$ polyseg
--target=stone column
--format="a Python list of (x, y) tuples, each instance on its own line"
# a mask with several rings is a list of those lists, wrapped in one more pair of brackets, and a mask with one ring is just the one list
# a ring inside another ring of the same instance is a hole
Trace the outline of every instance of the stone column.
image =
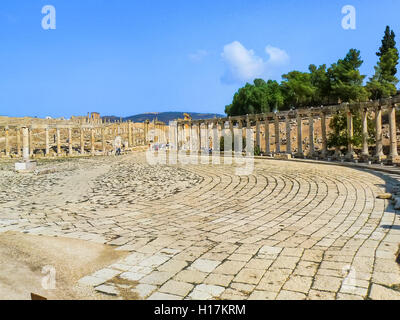
[(275, 115), (275, 142), (276, 146), (275, 153), (279, 154), (281, 152), (280, 147), (280, 124), (279, 117), (276, 113)]
[(288, 114), (286, 117), (286, 153), (288, 154), (292, 154), (291, 134), (291, 131), (290, 118)]
[(56, 131), (57, 147), (57, 156), (61, 156), (61, 150), (60, 135), (60, 128), (57, 128)]
[(45, 130), (45, 155), (48, 156), (50, 155), (50, 151), (49, 138), (49, 127), (46, 127)]
[(91, 128), (91, 155), (94, 156), (95, 154), (95, 132), (94, 128)]
[(270, 144), (270, 139), (269, 126), (269, 122), (268, 117), (265, 117), (264, 123), (265, 129), (265, 151), (266, 155), (269, 155), (271, 153)]
[(147, 145), (148, 143), (148, 136), (149, 126), (149, 122), (148, 119), (145, 123), (144, 138), (144, 144)]
[(68, 149), (69, 151), (68, 152), (70, 157), (73, 153), (73, 149), (72, 136), (72, 128), (68, 128)]
[(128, 147), (132, 147), (133, 143), (132, 132), (132, 125), (130, 120), (128, 123)]
[(219, 156), (219, 152), (221, 151), (220, 144), (220, 124), (218, 120), (214, 122), (213, 127), (214, 131), (213, 129), (213, 152), (217, 152)]
[(9, 135), (9, 128), (7, 125), (5, 128), (5, 154), (6, 156), (10, 156), (10, 152)]
[(186, 128), (184, 122), (182, 125), (182, 133), (181, 131), (182, 137), (181, 141), (182, 149), (183, 150), (185, 149), (186, 141)]
[(325, 158), (327, 157), (327, 137), (326, 118), (326, 114), (325, 112), (321, 112), (321, 123), (322, 141), (322, 157)]
[(233, 122), (230, 116), (229, 119), (229, 129), (232, 141), (232, 148), (231, 146), (232, 150), (231, 150), (233, 154), (235, 150), (234, 151), (235, 140), (234, 129)]
[(382, 132), (382, 111), (381, 106), (380, 106), (376, 108), (375, 112), (376, 132), (376, 152), (375, 157), (377, 161), (382, 161), (385, 157), (383, 151), (383, 141)]
[(390, 139), (390, 154), (389, 159), (391, 163), (399, 163), (400, 161), (397, 148), (397, 138), (396, 117), (396, 109), (394, 104), (391, 104), (389, 109), (389, 113)]
[(84, 130), (81, 126), (80, 131), (80, 149), (81, 155), (84, 155), (85, 151), (84, 146), (85, 148), (84, 137)]
[[(102, 140), (102, 149), (103, 155), (106, 155), (107, 152), (106, 147), (106, 128), (104, 127), (101, 128)], [(131, 127), (129, 124), (129, 132), (131, 132)], [(132, 137), (130, 137), (129, 139), (131, 142)], [(131, 146), (131, 143), (130, 144)]]
[(189, 127), (189, 150), (191, 151), (195, 149), (195, 141), (193, 131), (193, 124), (190, 120)]
[(24, 161), (29, 161), (30, 152), (29, 149), (29, 131), (28, 127), (22, 127), (22, 147), (23, 153), (22, 151)]
[(352, 144), (351, 139), (353, 139), (354, 132), (353, 123), (353, 116), (350, 110), (348, 110), (347, 113), (347, 132), (349, 140), (348, 145), (348, 151), (346, 157), (347, 159), (351, 160), (355, 158), (355, 155), (353, 143)]
[(20, 156), (21, 156), (21, 128), (17, 127), (16, 130), (17, 147), (17, 155)]
[(198, 142), (197, 149), (200, 153), (202, 146), (202, 141), (201, 143), (202, 138), (201, 131), (201, 122), (199, 122), (198, 125)]
[(314, 157), (315, 153), (314, 136), (314, 118), (312, 112), (310, 112), (309, 115), (309, 140), (310, 148), (309, 157)]
[(32, 127), (31, 126), (28, 130), (29, 134), (28, 132), (29, 140), (29, 148), (30, 155), (32, 158), (34, 151), (33, 134), (32, 130), (33, 131)]
[[(179, 125), (177, 121), (176, 123), (176, 128), (174, 128), (175, 130), (174, 142), (175, 144), (175, 150), (179, 151)], [(171, 142), (172, 144), (172, 141)]]
[(256, 147), (257, 145), (260, 149), (261, 151), (261, 146), (260, 129), (260, 122), (258, 118), (256, 120)]
[(304, 158), (303, 144), (302, 131), (302, 118), (300, 114), (297, 114), (297, 142), (298, 148), (297, 153), (297, 157), (302, 158)]
[(209, 122), (206, 122), (205, 125), (206, 129), (205, 127), (205, 143), (206, 151), (208, 154), (209, 149), (210, 149), (209, 132)]
[(220, 121), (217, 121), (217, 129), (218, 141), (219, 151), (221, 151), (221, 139), (223, 132), (224, 129), (225, 131), (225, 123)]
[(362, 112), (362, 130), (363, 140), (362, 159), (363, 161), (367, 161), (369, 158), (368, 137), (369, 139), (368, 128), (368, 109), (366, 108), (364, 108)]

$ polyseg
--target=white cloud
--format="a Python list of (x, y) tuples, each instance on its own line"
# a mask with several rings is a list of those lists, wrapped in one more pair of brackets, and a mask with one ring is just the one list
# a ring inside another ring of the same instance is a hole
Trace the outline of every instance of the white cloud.
[(253, 50), (247, 50), (239, 41), (235, 41), (224, 46), (223, 52), (221, 55), (225, 62), (227, 67), (226, 72), (222, 78), (222, 81), (228, 83), (251, 81), (258, 77), (262, 77), (273, 68), (287, 64), (289, 60), (289, 56), (284, 50), (277, 48), (268, 45), (265, 49), (265, 52), (269, 55), (269, 59), (266, 61), (256, 55)]
[(188, 55), (189, 59), (193, 62), (199, 62), (203, 60), (208, 54), (209, 53), (205, 50), (199, 50), (194, 53), (192, 53)]
[(270, 57), (267, 63), (268, 64), (272, 66), (276, 66), (285, 65), (289, 62), (290, 58), (288, 54), (284, 50), (268, 45), (265, 49), (266, 52)]

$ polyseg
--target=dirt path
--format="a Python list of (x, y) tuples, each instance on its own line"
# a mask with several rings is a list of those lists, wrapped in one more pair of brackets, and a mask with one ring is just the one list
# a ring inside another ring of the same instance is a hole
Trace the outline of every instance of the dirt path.
[[(113, 250), (110, 246), (80, 240), (55, 237), (36, 236), (12, 232), (0, 233), (0, 299), (30, 299), (31, 292), (44, 296), (49, 299), (111, 299), (112, 297), (101, 294), (86, 286), (81, 286), (76, 282), (84, 276), (115, 262), (125, 256), (125, 252)], [(47, 290), (42, 287), (42, 283), (45, 276), (50, 274), (49, 272), (41, 273), (45, 266), (55, 267), (56, 290)]]

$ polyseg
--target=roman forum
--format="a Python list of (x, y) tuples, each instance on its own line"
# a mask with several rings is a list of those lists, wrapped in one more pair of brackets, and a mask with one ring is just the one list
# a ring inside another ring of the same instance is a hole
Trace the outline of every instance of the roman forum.
[[(400, 230), (400, 176), (398, 148), (399, 132), (396, 125), (396, 113), (400, 105), (400, 96), (354, 105), (349, 104), (285, 112), (206, 120), (178, 120), (176, 126), (154, 121), (141, 123), (104, 121), (96, 114), (64, 120), (0, 117), (0, 243), (12, 243), (25, 258), (17, 257), (13, 264), (30, 268), (27, 273), (10, 275), (15, 286), (0, 285), (0, 297), (22, 298), (32, 292), (48, 298), (155, 299), (400, 299), (400, 273), (399, 258)], [(168, 151), (181, 150), (200, 152), (217, 149), (222, 131), (253, 129), (255, 145), (259, 147), (261, 156), (256, 156), (254, 170), (247, 176), (235, 175), (235, 165), (217, 164), (180, 164), (150, 165), (145, 160), (144, 151), (155, 146), (168, 145)], [(338, 110), (346, 110), (348, 136), (353, 136), (353, 113), (362, 113), (363, 142), (360, 151), (350, 144), (346, 154), (327, 146), (331, 116)], [(53, 288), (45, 287), (42, 280), (45, 266), (56, 274)], [(25, 172), (15, 171), (15, 161), (36, 161), (38, 166)], [(115, 158), (113, 142), (118, 135), (123, 141), (123, 155)], [(368, 121), (373, 121), (376, 133), (373, 145), (368, 138)], [(11, 256), (1, 251), (3, 263)]]

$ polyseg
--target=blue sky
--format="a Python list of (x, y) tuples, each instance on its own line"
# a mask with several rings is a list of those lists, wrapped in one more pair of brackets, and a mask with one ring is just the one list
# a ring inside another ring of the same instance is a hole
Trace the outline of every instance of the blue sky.
[[(376, 53), (386, 25), (390, 25), (400, 38), (400, 0), (346, 0), (283, 0), (279, 1), (263, 0), (171, 0), (147, 1), (125, 0), (2, 0), (0, 4), (0, 115), (17, 116), (59, 116), (82, 115), (92, 111), (107, 115), (126, 116), (144, 112), (178, 111), (223, 113), (238, 88), (255, 76), (267, 79), (281, 80), (281, 75), (294, 69), (306, 71), (309, 64), (330, 64), (345, 56), (350, 47), (360, 49), (364, 63), (360, 71), (370, 76), (377, 61)], [(357, 9), (357, 30), (343, 30), (341, 23), (343, 6), (350, 4)], [(43, 5), (53, 5), (56, 10), (56, 30), (43, 30), (41, 24), (43, 16), (41, 12)]]

